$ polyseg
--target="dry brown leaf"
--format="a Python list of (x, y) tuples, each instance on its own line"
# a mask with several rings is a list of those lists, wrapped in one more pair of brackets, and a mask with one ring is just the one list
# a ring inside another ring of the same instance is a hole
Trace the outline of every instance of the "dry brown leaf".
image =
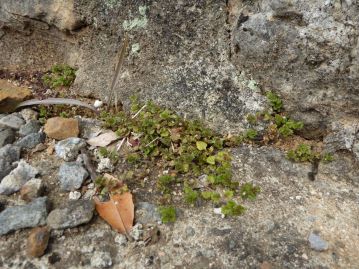
[(112, 131), (108, 131), (108, 132), (102, 134), (96, 137), (91, 138), (86, 142), (92, 146), (100, 147), (104, 147), (119, 139), (119, 138), (116, 133)]
[(101, 202), (96, 196), (94, 198), (96, 209), (100, 216), (107, 222), (112, 226), (112, 228), (123, 234), (128, 234), (131, 230), (133, 226), (134, 216), (134, 206), (131, 192), (127, 192), (122, 194), (117, 194), (110, 196), (110, 200), (106, 202)]

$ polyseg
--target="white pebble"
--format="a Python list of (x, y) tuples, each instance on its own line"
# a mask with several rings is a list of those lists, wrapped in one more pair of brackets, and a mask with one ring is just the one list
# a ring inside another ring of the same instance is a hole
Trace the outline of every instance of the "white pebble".
[(71, 191), (69, 194), (69, 199), (72, 200), (77, 200), (81, 197), (81, 193), (77, 191)]
[(98, 108), (102, 106), (103, 104), (103, 102), (99, 100), (95, 100), (94, 105), (95, 108)]

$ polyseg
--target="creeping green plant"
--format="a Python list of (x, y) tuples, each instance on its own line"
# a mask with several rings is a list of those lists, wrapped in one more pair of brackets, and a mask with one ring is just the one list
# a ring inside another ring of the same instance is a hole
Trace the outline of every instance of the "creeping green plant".
[(242, 185), (240, 189), (240, 194), (243, 199), (245, 199), (254, 200), (259, 192), (260, 192), (260, 188), (257, 186), (255, 186), (251, 183), (246, 183)]
[(75, 73), (76, 71), (75, 69), (67, 65), (54, 65), (51, 69), (51, 70), (50, 74), (47, 74), (42, 77), (43, 81), (46, 85), (52, 87), (50, 88), (55, 88), (63, 86), (70, 86), (74, 81), (76, 77)]
[(266, 96), (268, 100), (271, 105), (273, 110), (276, 112), (281, 112), (281, 111), (283, 107), (283, 103), (279, 96), (272, 92), (272, 91), (268, 91), (270, 92), (267, 92)]
[(313, 152), (310, 145), (304, 144), (300, 144), (296, 149), (292, 150), (291, 150), (287, 153), (287, 157), (291, 160), (295, 161), (296, 162), (311, 162), (315, 160), (315, 159), (319, 159), (319, 158), (318, 154)]
[(163, 223), (175, 222), (176, 220), (176, 209), (172, 206), (168, 206), (166, 207), (164, 206), (159, 208), (159, 212), (161, 216), (161, 219)]
[(245, 208), (242, 206), (237, 204), (235, 201), (231, 200), (226, 203), (225, 205), (221, 207), (221, 212), (226, 216), (238, 216), (244, 213), (245, 212)]

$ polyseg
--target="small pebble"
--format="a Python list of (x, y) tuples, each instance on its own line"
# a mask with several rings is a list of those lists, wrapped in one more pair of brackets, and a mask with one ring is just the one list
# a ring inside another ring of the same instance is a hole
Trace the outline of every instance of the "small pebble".
[(78, 191), (71, 191), (69, 194), (69, 199), (72, 200), (76, 200), (80, 199), (81, 195), (82, 194)]
[(27, 241), (27, 255), (31, 257), (40, 257), (44, 254), (47, 247), (50, 236), (50, 233), (47, 227), (37, 227), (33, 229), (32, 229)]

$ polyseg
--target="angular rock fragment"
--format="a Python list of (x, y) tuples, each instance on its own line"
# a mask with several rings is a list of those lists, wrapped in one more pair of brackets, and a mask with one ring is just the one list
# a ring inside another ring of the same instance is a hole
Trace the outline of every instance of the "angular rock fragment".
[(40, 257), (44, 254), (47, 247), (50, 236), (50, 233), (47, 227), (37, 227), (33, 229), (32, 230), (27, 241), (27, 255), (31, 257)]
[(25, 183), (22, 187), (20, 191), (21, 200), (22, 199), (26, 201), (30, 201), (40, 196), (44, 188), (42, 180), (37, 178), (33, 178)]
[(20, 160), (19, 164), (18, 165), (14, 170), (10, 172), (10, 174), (3, 178), (0, 184), (0, 194), (9, 195), (15, 192), (20, 190), (23, 185), (32, 178), (33, 178), (38, 174), (38, 170), (30, 165), (26, 162), (24, 160)]
[(41, 132), (42, 133), (31, 133), (27, 135), (15, 143), (15, 145), (22, 147), (20, 148), (32, 149), (36, 147), (37, 145), (42, 143), (45, 142), (45, 138), (46, 138), (45, 134)]
[(19, 160), (20, 156), (20, 152), (21, 148), (17, 146), (9, 145), (3, 146), (5, 147), (0, 148), (0, 181), (7, 175), (9, 174), (11, 170), (15, 167), (13, 163)]
[(47, 215), (47, 197), (41, 197), (36, 199), (32, 202), (26, 205), (19, 206), (15, 206), (7, 208), (0, 213), (0, 235), (3, 235), (15, 230), (23, 228), (34, 227), (45, 224)]
[(73, 137), (58, 142), (55, 146), (55, 149), (57, 156), (65, 160), (66, 161), (72, 161), (76, 159), (78, 155), (80, 150), (86, 146), (86, 142), (85, 140), (80, 138)]
[(41, 123), (39, 121), (35, 120), (30, 120), (25, 124), (21, 126), (19, 130), (19, 134), (22, 136), (25, 136), (34, 133), (38, 133), (41, 127)]
[(8, 144), (12, 144), (15, 139), (15, 132), (10, 128), (0, 128), (0, 147), (2, 147)]
[(61, 208), (51, 211), (47, 219), (47, 223), (51, 228), (56, 229), (62, 229), (75, 227), (82, 224), (89, 222), (92, 218), (94, 209), (95, 209), (93, 201), (87, 200), (81, 200), (73, 201), (75, 200), (70, 200)]
[(79, 134), (79, 124), (77, 119), (65, 118), (59, 117), (55, 117), (47, 120), (46, 125), (45, 123), (44, 131), (48, 137), (60, 140), (66, 139), (72, 137), (77, 137)]
[(1, 118), (0, 121), (0, 127), (6, 127), (11, 128), (17, 130), (19, 130), (21, 126), (25, 124), (25, 121), (21, 118), (18, 116), (14, 114), (10, 114), (6, 116)]
[(17, 105), (18, 104), (26, 99), (30, 98), (32, 94), (30, 90), (26, 88), (16, 86), (6, 81), (1, 79), (0, 82), (0, 113), (9, 112), (10, 112), (14, 111)]
[(61, 190), (66, 191), (72, 191), (80, 188), (83, 182), (88, 176), (89, 175), (86, 169), (80, 164), (76, 162), (66, 162), (68, 163), (64, 163), (60, 166), (58, 176), (60, 183)]

